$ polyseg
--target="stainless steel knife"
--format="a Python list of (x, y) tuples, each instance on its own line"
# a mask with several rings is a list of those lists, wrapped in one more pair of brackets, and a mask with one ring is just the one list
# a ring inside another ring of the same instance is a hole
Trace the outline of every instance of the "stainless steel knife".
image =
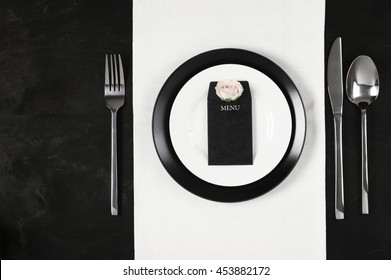
[(328, 60), (327, 75), (328, 92), (334, 117), (335, 154), (335, 213), (336, 219), (344, 219), (344, 195), (343, 172), (342, 142), (342, 122), (343, 100), (343, 90), (342, 67), (342, 41), (341, 37), (335, 38), (335, 40), (331, 48)]

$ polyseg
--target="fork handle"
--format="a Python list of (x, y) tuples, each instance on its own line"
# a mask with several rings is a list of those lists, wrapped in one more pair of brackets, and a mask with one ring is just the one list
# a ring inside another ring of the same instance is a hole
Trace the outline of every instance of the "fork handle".
[(118, 215), (118, 189), (117, 168), (117, 111), (112, 110), (111, 133), (111, 215)]

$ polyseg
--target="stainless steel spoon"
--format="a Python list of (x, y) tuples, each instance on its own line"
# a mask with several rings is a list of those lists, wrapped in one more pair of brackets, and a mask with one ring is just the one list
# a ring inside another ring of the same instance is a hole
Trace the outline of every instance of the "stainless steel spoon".
[(346, 82), (346, 89), (347, 95), (350, 101), (358, 106), (361, 110), (361, 133), (362, 155), (362, 214), (369, 214), (368, 195), (369, 190), (368, 187), (368, 166), (367, 143), (367, 118), (366, 109), (373, 101), (377, 99), (379, 92), (379, 77), (377, 69), (371, 58), (367, 56), (358, 56), (352, 63), (348, 71)]

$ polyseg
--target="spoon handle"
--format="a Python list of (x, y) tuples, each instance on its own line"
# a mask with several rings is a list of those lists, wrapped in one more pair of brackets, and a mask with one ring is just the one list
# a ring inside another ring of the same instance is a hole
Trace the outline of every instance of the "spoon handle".
[(362, 109), (361, 112), (361, 132), (362, 154), (362, 213), (365, 214), (369, 214), (368, 191), (369, 193), (368, 182), (368, 164), (367, 143), (367, 118), (366, 109)]
[(338, 115), (334, 117), (334, 126), (335, 132), (334, 130), (335, 140), (335, 211), (336, 219), (344, 219), (344, 196), (343, 173), (343, 169), (342, 146), (342, 115)]

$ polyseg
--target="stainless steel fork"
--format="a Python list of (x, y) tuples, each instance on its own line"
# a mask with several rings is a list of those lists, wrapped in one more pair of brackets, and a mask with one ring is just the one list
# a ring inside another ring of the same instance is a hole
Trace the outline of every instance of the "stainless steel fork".
[(105, 67), (105, 87), (104, 94), (107, 106), (111, 111), (111, 115), (112, 119), (111, 124), (111, 215), (118, 215), (118, 190), (117, 167), (117, 110), (124, 105), (125, 99), (125, 83), (121, 55), (111, 54), (106, 56)]

